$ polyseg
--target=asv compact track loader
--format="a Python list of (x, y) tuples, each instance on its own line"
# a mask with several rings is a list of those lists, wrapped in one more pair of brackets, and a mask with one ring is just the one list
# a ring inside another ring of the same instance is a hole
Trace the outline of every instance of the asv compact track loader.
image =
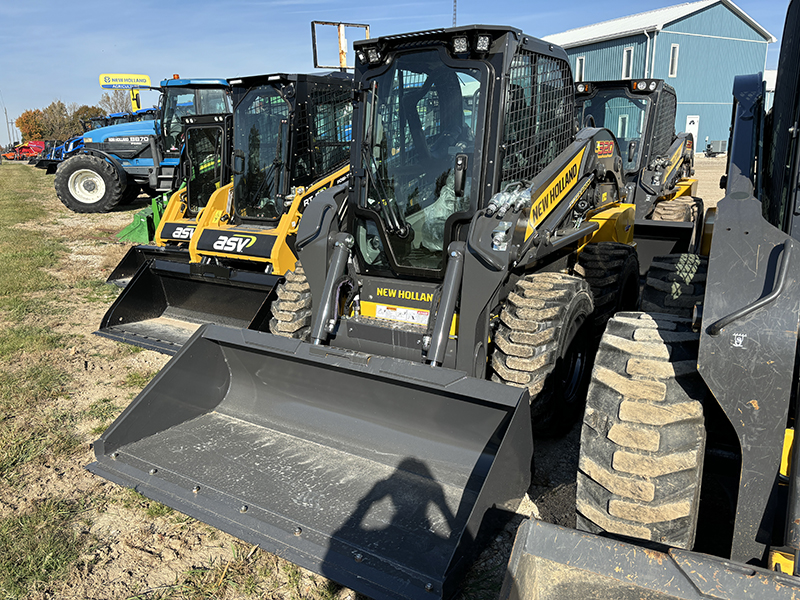
[(150, 260), (156, 258), (188, 263), (191, 258), (188, 247), (189, 241), (196, 227), (198, 217), (214, 192), (231, 179), (230, 166), (232, 116), (227, 114), (183, 116), (182, 150), (172, 187), (175, 189), (162, 211), (154, 229), (149, 220), (144, 225), (149, 228), (153, 244), (140, 244), (132, 246), (107, 279), (107, 283), (111, 283), (124, 288), (137, 271)]
[(773, 109), (768, 119), (763, 113), (762, 76), (738, 78), (734, 85), (734, 115), (726, 196), (720, 203), (708, 260), (686, 254), (656, 259), (673, 290), (692, 289), (698, 303), (692, 314), (619, 312), (609, 323), (598, 352), (583, 423), (577, 490), (577, 523), (582, 533), (531, 521), (518, 536), (502, 598), (566, 599), (594, 597), (666, 599), (726, 598), (730, 600), (800, 598), (800, 447), (795, 436), (798, 422), (798, 331), (800, 327), (800, 237), (798, 139), (794, 130), (800, 116), (800, 2), (793, 0), (789, 6), (782, 44)]
[(693, 179), (694, 141), (691, 134), (674, 132), (677, 101), (675, 90), (660, 79), (635, 79), (631, 80), (575, 83), (578, 123), (607, 128), (614, 133), (620, 146), (628, 202), (636, 205), (635, 239), (639, 246), (640, 270), (646, 271), (654, 255), (660, 254), (698, 251), (702, 238), (704, 215), (702, 199), (697, 198), (697, 180)]
[(88, 468), (375, 598), (444, 598), (453, 595), (471, 556), (495, 525), (513, 511), (529, 486), (533, 430), (551, 432), (561, 427), (580, 404), (591, 358), (594, 322), (619, 304), (634, 306), (638, 293), (638, 266), (632, 242), (633, 205), (623, 204), (622, 160), (614, 137), (607, 129), (586, 129), (575, 136), (573, 81), (565, 52), (510, 27), (472, 26), (384, 37), (355, 44), (357, 63), (351, 175), (347, 184), (321, 193), (306, 208), (297, 236), (298, 265), (277, 288), (270, 330), (276, 334), (214, 326), (200, 329), (95, 445), (97, 461)]
[[(346, 180), (349, 168), (352, 110), (352, 76), (334, 73), (326, 75), (266, 75), (229, 80), (233, 100), (232, 155), (226, 151), (221, 164), (231, 166), (233, 183), (227, 168), (223, 169), (223, 185), (216, 190), (217, 173), (202, 170), (211, 155), (206, 148), (210, 129), (187, 130), (187, 167), (199, 177), (195, 185), (173, 197), (156, 234), (159, 247), (136, 248), (137, 255), (146, 257), (129, 283), (104, 316), (98, 335), (173, 355), (203, 322), (265, 330), (270, 318), (271, 292), (281, 276), (295, 265), (294, 238), (303, 213), (310, 200), (321, 191)], [(225, 140), (224, 127), (213, 138), (218, 141)], [(161, 259), (164, 249), (173, 249)]]

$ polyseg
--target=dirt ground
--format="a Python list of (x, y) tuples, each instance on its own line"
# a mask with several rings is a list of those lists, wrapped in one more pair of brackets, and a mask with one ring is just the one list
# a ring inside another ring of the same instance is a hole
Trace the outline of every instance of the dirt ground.
[[(298, 587), (275, 563), (276, 578), (269, 589), (230, 586), (198, 588), (204, 592), (196, 596), (187, 591), (187, 574), (199, 572), (227, 575), (229, 567), (253, 560), (261, 551), (238, 542), (234, 538), (178, 513), (155, 514), (146, 499), (129, 494), (114, 484), (88, 473), (84, 467), (93, 460), (96, 420), (85, 419), (78, 424), (82, 448), (69, 457), (25, 468), (17, 484), (0, 483), (0, 518), (28, 510), (46, 498), (73, 499), (85, 504), (85, 511), (76, 528), (91, 540), (68, 576), (31, 596), (37, 598), (79, 598), (88, 599), (186, 597), (355, 598), (354, 592), (339, 588), (328, 594), (314, 593), (313, 588), (322, 584), (305, 572)], [(71, 298), (68, 287), (60, 300), (68, 309), (54, 316), (49, 326), (70, 340), (63, 359), (74, 380), (68, 392), (56, 402), (67, 411), (85, 411), (103, 401), (122, 410), (142, 388), (130, 374), (148, 378), (167, 362), (168, 357), (151, 351), (134, 352), (121, 344), (93, 335), (112, 299), (108, 295), (92, 300)], [(49, 204), (52, 216), (45, 222), (25, 225), (57, 233), (69, 231), (68, 253), (52, 274), (64, 283), (90, 278), (105, 278), (130, 246), (116, 242), (112, 234), (130, 223), (133, 213), (144, 205), (103, 215), (79, 215), (67, 211), (53, 194)], [(575, 475), (577, 468), (580, 427), (577, 423), (564, 438), (538, 442), (535, 449), (535, 475), (528, 497), (519, 510), (520, 514), (574, 527)], [(521, 516), (499, 534), (478, 560), (478, 571), (490, 571), (493, 581), (480, 597), (495, 597)], [(717, 185), (725, 167), (725, 157), (710, 159), (698, 156), (695, 167), (700, 184), (698, 195), (711, 207), (723, 196)]]

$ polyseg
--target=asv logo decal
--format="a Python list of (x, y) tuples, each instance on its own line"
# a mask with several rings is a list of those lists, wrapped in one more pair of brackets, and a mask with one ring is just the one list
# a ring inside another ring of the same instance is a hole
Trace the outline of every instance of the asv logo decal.
[(172, 234), (172, 239), (191, 239), (195, 229), (194, 227), (176, 227)]
[(242, 236), (244, 235), (227, 236), (221, 235), (213, 244), (213, 249), (219, 251), (235, 252), (240, 253), (244, 249), (254, 244), (256, 240), (256, 236)]

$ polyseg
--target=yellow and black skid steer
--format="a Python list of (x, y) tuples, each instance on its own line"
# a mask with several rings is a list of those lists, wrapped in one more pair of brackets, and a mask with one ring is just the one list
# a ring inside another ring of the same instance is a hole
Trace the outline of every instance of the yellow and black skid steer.
[(694, 142), (691, 133), (675, 132), (677, 102), (676, 90), (662, 80), (650, 78), (576, 83), (577, 116), (579, 123), (611, 129), (620, 145), (628, 202), (636, 205), (635, 239), (639, 246), (640, 270), (645, 273), (654, 255), (698, 251), (702, 240), (704, 217), (703, 202), (697, 195), (697, 180), (693, 178)]
[[(175, 197), (158, 231), (159, 243), (178, 250), (189, 261), (149, 255), (103, 318), (98, 335), (173, 355), (203, 322), (265, 330), (269, 321), (272, 289), (295, 263), (294, 238), (305, 207), (317, 193), (347, 179), (350, 149), (352, 102), (352, 75), (333, 73), (325, 75), (273, 74), (229, 80), (234, 106), (231, 149), (221, 163), (230, 166), (233, 182), (215, 189), (214, 174), (195, 169), (203, 184), (193, 186), (204, 193), (192, 204), (189, 189)], [(226, 168), (221, 180), (230, 180)], [(195, 150), (187, 145), (189, 158)]]
[(765, 113), (762, 74), (736, 77), (726, 195), (720, 202), (708, 258), (686, 253), (655, 258), (662, 277), (661, 297), (694, 300), (680, 305), (664, 303), (659, 311), (619, 313), (609, 322), (598, 351), (583, 422), (576, 497), (578, 531), (530, 520), (518, 534), (501, 598), (568, 600), (590, 598), (673, 600), (771, 600), (800, 598), (800, 446), (797, 442), (800, 311), (799, 140), (794, 130), (800, 114), (800, 1), (791, 0), (786, 19), (772, 110)]
[(136, 272), (148, 261), (155, 258), (187, 263), (191, 258), (188, 245), (197, 224), (197, 219), (214, 193), (231, 178), (230, 165), (232, 114), (225, 113), (182, 117), (182, 147), (179, 164), (174, 174), (173, 191), (162, 213), (153, 236), (154, 244), (140, 244), (132, 247), (108, 277), (107, 282), (124, 288)]
[(374, 598), (448, 598), (454, 594), (473, 553), (517, 506), (530, 484), (533, 430), (544, 435), (564, 428), (581, 407), (594, 349), (594, 329), (612, 310), (637, 306), (639, 272), (633, 237), (634, 206), (624, 202), (622, 159), (613, 133), (594, 127), (575, 133), (573, 77), (564, 51), (510, 27), (478, 25), (389, 36), (355, 43), (356, 65), (351, 172), (346, 184), (321, 192), (306, 208), (294, 243), (299, 261), (276, 288), (268, 332), (209, 325), (200, 329), (95, 444), (96, 460), (88, 470), (158, 500)]

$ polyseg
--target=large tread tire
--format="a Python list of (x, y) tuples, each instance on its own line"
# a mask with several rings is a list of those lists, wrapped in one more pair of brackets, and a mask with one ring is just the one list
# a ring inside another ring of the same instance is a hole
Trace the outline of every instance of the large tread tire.
[(696, 529), (705, 443), (705, 433), (702, 402), (706, 388), (696, 369), (699, 334), (691, 330), (691, 322), (671, 314), (620, 313), (610, 320), (595, 360), (582, 429), (576, 498), (578, 528), (593, 533), (607, 532), (688, 549), (693, 546)]
[(55, 190), (62, 203), (73, 212), (82, 213), (94, 213), (109, 212), (121, 201), (125, 186), (125, 182), (119, 179), (116, 169), (109, 163), (97, 157), (85, 154), (81, 154), (70, 158), (59, 165), (55, 175)]
[(583, 277), (590, 285), (594, 301), (594, 320), (595, 336), (598, 340), (603, 332), (607, 322), (616, 312), (636, 310), (639, 304), (639, 263), (635, 248), (629, 245), (615, 242), (600, 242), (585, 246), (578, 259), (575, 272)]
[(708, 263), (707, 258), (694, 254), (683, 253), (658, 256), (654, 257), (646, 277), (646, 282), (642, 295), (641, 310), (649, 312), (659, 312), (677, 315), (688, 319), (692, 318), (693, 311), (695, 304), (702, 303), (704, 297)]
[(703, 203), (701, 199), (689, 196), (684, 196), (660, 202), (655, 206), (651, 217), (653, 221), (680, 222), (696, 222), (698, 218), (703, 214)]
[(119, 205), (129, 205), (136, 201), (141, 193), (142, 189), (140, 185), (132, 182), (129, 182), (124, 191), (120, 200)]
[(273, 303), (271, 309), (273, 316), (269, 324), (270, 332), (275, 335), (308, 341), (310, 337), (310, 333), (312, 317), (312, 298), (311, 289), (301, 264), (297, 261), (294, 271), (288, 271), (285, 276), (285, 280), (277, 285), (276, 290), (277, 298)]
[(520, 278), (499, 316), (500, 324), (495, 334), (491, 379), (496, 382), (527, 388), (530, 394), (533, 431), (538, 436), (552, 436), (562, 434), (571, 426), (582, 406), (590, 368), (588, 333), (592, 324), (593, 300), (588, 283), (579, 277), (557, 273), (537, 273)]

